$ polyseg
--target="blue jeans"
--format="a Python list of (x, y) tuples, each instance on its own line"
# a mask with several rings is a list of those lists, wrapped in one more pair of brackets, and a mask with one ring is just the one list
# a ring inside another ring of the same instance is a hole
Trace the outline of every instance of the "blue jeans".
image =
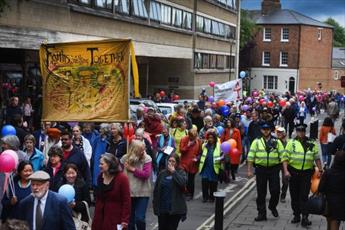
[(146, 221), (145, 223), (146, 215), (146, 211), (148, 206), (149, 198), (150, 197), (132, 197), (131, 200), (131, 211), (130, 222), (128, 228), (130, 230), (145, 230), (146, 228)]
[(242, 140), (242, 148), (243, 152), (242, 154), (242, 158), (241, 162), (242, 162), (247, 159), (247, 155), (249, 151), (250, 147), (250, 141), (248, 137), (246, 136), (244, 136)]
[(331, 159), (332, 161), (332, 156), (329, 154), (328, 149), (329, 144), (321, 144), (322, 156), (322, 160), (324, 164), (327, 163), (327, 166), (330, 167)]

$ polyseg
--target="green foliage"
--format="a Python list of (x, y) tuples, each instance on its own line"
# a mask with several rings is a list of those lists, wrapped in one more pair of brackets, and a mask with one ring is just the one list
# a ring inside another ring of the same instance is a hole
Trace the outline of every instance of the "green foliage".
[(4, 11), (6, 7), (9, 7), (8, 0), (0, 0), (0, 17), (1, 15)]
[(243, 10), (241, 10), (240, 32), (240, 49), (242, 49), (251, 41), (258, 30), (259, 28), (255, 23), (250, 17), (247, 11)]
[(336, 47), (345, 47), (345, 28), (343, 27), (336, 21), (332, 18), (330, 16), (325, 22), (325, 23), (330, 25), (334, 27), (333, 46)]

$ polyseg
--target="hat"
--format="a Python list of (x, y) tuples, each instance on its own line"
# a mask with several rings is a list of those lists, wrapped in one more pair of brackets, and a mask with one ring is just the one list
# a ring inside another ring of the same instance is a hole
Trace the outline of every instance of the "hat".
[(34, 172), (31, 176), (30, 175), (28, 179), (30, 180), (39, 181), (49, 181), (50, 179), (50, 178), (49, 174), (44, 171), (38, 171)]
[(235, 118), (241, 118), (241, 114), (240, 113), (236, 113), (235, 116)]
[(262, 122), (261, 125), (261, 129), (270, 129), (271, 127), (271, 125), (270, 124), (266, 122)]
[(284, 127), (278, 126), (276, 129), (277, 132), (281, 132), (286, 133), (286, 131)]
[(20, 143), (19, 138), (15, 135), (8, 135), (3, 137), (2, 136), (1, 141), (6, 144), (10, 147), (10, 149), (17, 151), (19, 149)]
[(263, 111), (268, 111), (268, 108), (267, 107), (263, 107)]
[(300, 124), (296, 126), (296, 131), (304, 131), (305, 133), (307, 126), (306, 124)]
[(56, 139), (60, 138), (61, 134), (61, 131), (57, 128), (48, 128), (47, 131), (48, 136), (52, 138)]

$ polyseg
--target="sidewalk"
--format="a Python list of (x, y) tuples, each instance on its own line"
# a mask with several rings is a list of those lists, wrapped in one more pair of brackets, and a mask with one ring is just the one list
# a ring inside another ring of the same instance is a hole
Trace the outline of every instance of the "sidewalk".
[[(268, 230), (288, 230), (305, 229), (299, 224), (295, 224), (289, 223), (293, 217), (291, 208), (290, 203), (290, 198), (289, 193), (286, 198), (286, 203), (279, 203), (277, 208), (279, 213), (279, 218), (274, 218), (269, 210), (267, 212), (267, 221), (259, 222), (255, 222), (254, 219), (257, 215), (256, 204), (256, 186), (251, 193), (249, 193), (247, 197), (241, 201), (240, 205), (235, 208), (227, 217), (224, 217), (224, 229), (232, 230), (236, 229), (245, 230), (255, 230), (259, 229)], [(311, 226), (306, 228), (312, 230), (327, 230), (327, 225), (326, 218), (322, 216), (314, 215), (310, 215), (309, 218), (312, 222)], [(339, 230), (345, 230), (345, 225), (343, 222)], [(268, 198), (267, 203), (268, 205)]]

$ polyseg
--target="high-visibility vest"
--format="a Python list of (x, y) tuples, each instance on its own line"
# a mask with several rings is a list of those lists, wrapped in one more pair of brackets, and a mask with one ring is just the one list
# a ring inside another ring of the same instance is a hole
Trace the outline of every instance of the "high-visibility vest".
[(264, 167), (270, 167), (275, 166), (281, 163), (281, 159), (284, 152), (284, 147), (282, 143), (279, 139), (273, 137), (272, 136), (270, 141), (272, 142), (271, 146), (267, 146), (267, 149), (266, 146), (265, 139), (263, 137), (255, 139), (251, 145), (247, 158), (248, 162), (252, 162), (256, 165)]
[[(221, 155), (220, 144), (221, 143), (217, 142), (216, 146), (213, 152), (213, 162), (214, 170), (216, 174), (219, 174), (219, 170), (221, 166), (220, 159), (219, 159)], [(202, 171), (205, 161), (208, 151), (207, 147), (205, 146), (207, 145), (206, 143), (202, 145), (202, 155), (200, 160), (199, 169), (199, 173)]]
[(299, 140), (295, 139), (293, 139), (288, 142), (283, 155), (282, 160), (288, 162), (288, 165), (298, 170), (304, 170), (313, 169), (314, 165), (314, 161), (320, 159), (319, 154), (318, 145), (313, 140), (309, 139), (306, 142), (306, 152), (304, 149), (302, 144)]

